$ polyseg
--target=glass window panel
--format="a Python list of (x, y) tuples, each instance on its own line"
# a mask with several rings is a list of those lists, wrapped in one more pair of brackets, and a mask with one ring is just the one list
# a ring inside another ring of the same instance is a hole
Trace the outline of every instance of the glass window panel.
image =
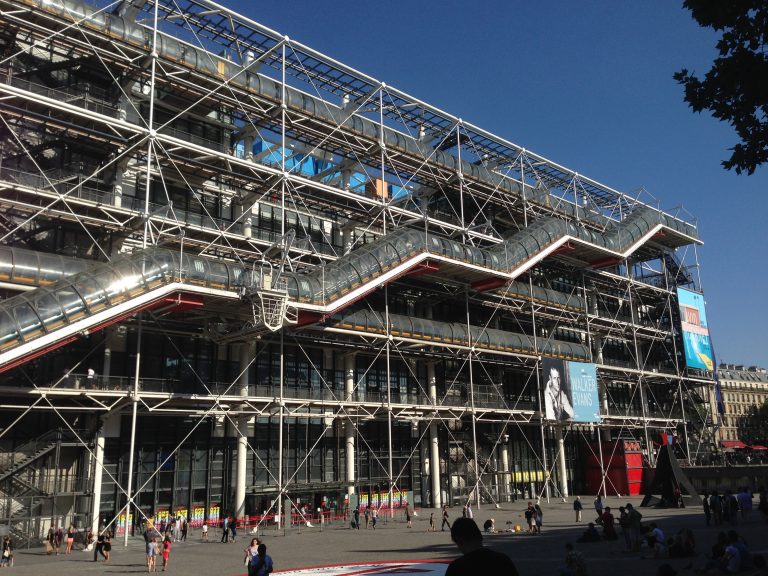
[(0, 312), (0, 350), (13, 345), (19, 342), (19, 337), (16, 325), (9, 314), (5, 312)]
[(34, 300), (34, 305), (40, 317), (47, 329), (55, 327), (64, 321), (64, 315), (57, 298), (51, 293), (45, 292)]
[(14, 250), (14, 279), (25, 283), (29, 283), (33, 281), (38, 277), (39, 265), (37, 254), (38, 253), (18, 250)]
[(92, 276), (83, 274), (77, 278), (77, 288), (86, 304), (90, 310), (101, 308), (106, 304), (106, 292), (103, 286), (96, 281)]
[(31, 337), (38, 335), (37, 333), (41, 331), (41, 324), (40, 320), (30, 305), (31, 304), (25, 302), (24, 304), (18, 305), (12, 309), (12, 313), (14, 316), (18, 326), (21, 335), (25, 340)]
[[(38, 278), (41, 284), (46, 284), (51, 283), (59, 279), (63, 276), (63, 265), (62, 258), (56, 255), (42, 254), (42, 252), (39, 256), (40, 265)], [(71, 275), (72, 271), (68, 269), (67, 273)]]

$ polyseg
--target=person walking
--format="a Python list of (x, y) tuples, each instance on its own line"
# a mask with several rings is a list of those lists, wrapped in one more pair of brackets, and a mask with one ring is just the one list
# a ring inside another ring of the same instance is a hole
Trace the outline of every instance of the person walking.
[(231, 536), (231, 541), (233, 544), (236, 540), (237, 532), (237, 520), (234, 516), (230, 520), (229, 524)]
[(59, 550), (64, 540), (64, 535), (62, 527), (57, 527), (55, 532), (54, 539), (54, 547), (55, 555), (58, 556), (59, 554)]
[(360, 516), (359, 507), (355, 507), (353, 511), (353, 528), (359, 530), (360, 528)]
[(252, 571), (252, 567), (255, 566), (258, 558), (258, 547), (262, 542), (260, 538), (252, 538), (250, 544), (244, 551), (244, 565), (248, 568), (248, 572), (249, 576), (250, 576)]
[(208, 542), (208, 533), (209, 529), (207, 520), (204, 520), (201, 530), (201, 541), (204, 542)]
[(188, 529), (189, 523), (187, 519), (183, 516), (182, 515), (180, 519), (181, 525), (181, 541), (186, 541), (187, 539)]
[(598, 494), (594, 501), (594, 508), (597, 515), (597, 518), (601, 518), (603, 513), (603, 504), (602, 500), (601, 495)]
[(272, 558), (266, 553), (267, 549), (266, 544), (260, 543), (257, 547), (257, 555), (251, 561), (248, 567), (248, 576), (266, 576), (274, 571), (274, 566)]
[(579, 496), (577, 496), (573, 503), (573, 509), (575, 513), (575, 520), (577, 523), (581, 522), (583, 506)]
[(378, 509), (376, 508), (372, 508), (371, 513), (371, 521), (372, 527), (375, 531), (377, 522), (378, 514)]
[(442, 512), (442, 516), (441, 531), (445, 531), (445, 526), (447, 525), (450, 530), (451, 526), (449, 522), (449, 517), (448, 506), (446, 503), (443, 507)]
[(69, 555), (72, 551), (74, 540), (74, 535), (75, 529), (71, 524), (67, 529), (66, 538), (66, 547), (65, 554)]
[(229, 543), (229, 518), (225, 516), (222, 523), (222, 532), (221, 543)]
[(94, 549), (94, 554), (93, 561), (96, 562), (98, 561), (98, 555), (100, 554), (104, 557), (104, 551), (105, 533), (99, 533), (97, 537), (96, 542)]
[(104, 535), (103, 551), (102, 554), (103, 554), (105, 563), (109, 562), (111, 553), (111, 544), (112, 534), (110, 531), (106, 531)]
[(405, 509), (405, 513), (406, 521), (407, 528), (412, 528), (412, 516), (410, 508), (410, 505), (406, 505)]
[(169, 536), (166, 536), (163, 541), (162, 556), (163, 560), (163, 564), (162, 571), (166, 571), (168, 567), (170, 558), (171, 540)]
[(364, 510), (365, 527), (366, 531), (369, 528), (370, 518), (371, 507), (369, 503)]
[(538, 500), (534, 506), (534, 513), (535, 533), (541, 534), (541, 528), (543, 524), (543, 509), (542, 509), (539, 501)]
[(0, 567), (13, 567), (14, 563), (13, 554), (13, 545), (12, 541), (10, 537), (6, 535), (3, 539), (2, 546), (2, 557), (0, 557)]
[(434, 516), (434, 511), (430, 513), (428, 532), (432, 532), (436, 531), (435, 521)]
[(145, 544), (146, 554), (147, 572), (156, 572), (155, 556), (156, 558), (156, 537), (151, 535)]

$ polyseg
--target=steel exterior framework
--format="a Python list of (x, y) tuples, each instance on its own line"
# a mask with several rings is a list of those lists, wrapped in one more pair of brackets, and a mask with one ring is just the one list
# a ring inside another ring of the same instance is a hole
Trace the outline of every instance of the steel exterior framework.
[[(610, 258), (590, 243), (568, 242), (527, 260), (511, 284), (454, 257), (434, 257), (349, 304), (381, 315), (383, 329), (351, 327), (321, 313), (302, 316), (276, 333), (254, 332), (249, 307), (235, 295), (196, 288), (205, 300), (201, 310), (147, 308), (106, 328), (106, 338), (77, 358), (68, 358), (65, 375), (50, 376), (63, 360), (52, 350), (5, 374), (2, 439), (30, 434), (17, 428), (33, 413), (45, 412), (83, 446), (82, 478), (92, 484), (98, 466), (98, 424), (83, 432), (75, 422), (97, 414), (97, 422), (129, 414), (130, 448), (119, 462), (128, 474), (104, 468), (118, 489), (110, 518), (132, 508), (137, 516), (148, 511), (139, 499), (148, 484), (201, 427), (237, 439), (254, 467), (265, 469), (279, 523), (285, 494), (312, 490), (296, 476), (327, 436), (339, 438), (348, 427), (346, 462), (365, 451), (383, 473), (391, 501), (401, 485), (413, 489), (426, 467), (421, 445), (442, 441), (443, 453), (427, 474), (440, 476), (441, 494), (430, 494), (431, 504), (475, 499), (478, 505), (510, 496), (512, 469), (500, 469), (510, 437), (537, 460), (529, 475), (540, 493), (565, 493), (579, 481), (572, 460), (595, 440), (640, 437), (652, 464), (655, 431), (683, 431), (686, 456), (708, 448), (707, 413), (701, 409), (711, 374), (686, 369), (677, 332), (677, 285), (698, 286), (696, 225), (685, 212), (662, 213), (666, 226)], [(607, 234), (633, 214), (658, 204), (645, 190), (630, 196), (576, 173), (359, 72), (213, 2), (195, 1), (46, 4), (35, 0), (1, 0), (3, 53), (0, 59), (0, 206), (0, 242), (44, 253), (71, 249), (80, 258), (104, 262), (155, 245), (257, 269), (305, 272), (324, 268), (404, 227), (453, 239), (467, 247), (488, 250), (550, 218), (566, 220), (592, 236)], [(600, 372), (602, 422), (598, 425), (551, 425), (541, 414), (542, 358), (559, 341), (581, 346)], [(137, 421), (163, 417), (191, 422), (189, 429), (142, 485), (135, 471)], [(239, 362), (235, 378), (219, 384), (198, 373), (175, 339), (217, 341)], [(394, 313), (436, 322), (447, 309), (453, 322), (466, 324), (466, 341), (447, 343), (395, 330)], [(160, 336), (187, 370), (186, 383), (160, 382), (161, 373), (142, 362), (142, 339)], [(472, 339), (493, 328), (523, 334), (533, 342), (530, 351), (489, 350)], [(307, 422), (303, 462), (283, 462), (291, 424)], [(112, 343), (119, 334), (129, 334), (126, 357), (135, 356), (133, 369), (111, 374)], [(320, 385), (297, 390), (287, 386), (286, 348), (303, 361), (304, 379)], [(256, 427), (275, 421), (278, 462), (264, 461)], [(237, 494), (221, 498), (221, 505), (244, 517), (245, 464), (237, 466)], [(261, 353), (277, 357), (277, 384), (263, 385), (254, 373)], [(320, 486), (343, 484), (360, 493), (362, 466), (357, 461), (349, 478), (339, 473)], [(101, 388), (74, 385), (94, 362), (102, 367)], [(35, 287), (10, 276), (1, 283), (8, 296)], [(340, 392), (339, 363), (355, 372), (352, 388)], [(373, 393), (366, 385), (369, 371), (381, 371), (385, 385)], [(411, 449), (394, 449), (407, 428), (411, 429)], [(224, 339), (215, 326), (247, 328)], [(376, 422), (386, 429), (384, 436), (365, 436)], [(435, 366), (446, 368), (434, 392)], [(323, 350), (322, 366), (313, 362), (312, 350)], [(9, 524), (18, 521), (7, 502)]]

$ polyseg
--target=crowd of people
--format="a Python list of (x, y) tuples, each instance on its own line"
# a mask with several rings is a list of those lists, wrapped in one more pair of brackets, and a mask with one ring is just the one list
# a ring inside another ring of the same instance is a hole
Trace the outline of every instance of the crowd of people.
[[(768, 520), (768, 500), (764, 489), (760, 489), (757, 507), (762, 519), (753, 518), (753, 494), (746, 488), (740, 490), (705, 492), (702, 497), (705, 526), (720, 527), (727, 524), (730, 529), (719, 532), (716, 543), (706, 550), (697, 547), (696, 536), (690, 526), (667, 532), (661, 522), (644, 522), (642, 513), (630, 503), (619, 507), (616, 513), (598, 495), (593, 502), (595, 516), (578, 538), (566, 543), (560, 576), (588, 576), (588, 562), (585, 558), (584, 544), (616, 542), (630, 555), (663, 561), (669, 559), (688, 559), (685, 574), (697, 573), (710, 575), (742, 573), (757, 576), (768, 576), (765, 559), (759, 554), (754, 553), (744, 537), (734, 529), (737, 524)], [(450, 564), (445, 576), (458, 576), (462, 574), (519, 574), (511, 558), (483, 546), (483, 535), (496, 533), (495, 519), (489, 518), (482, 523), (482, 531), (475, 522), (472, 507), (468, 502), (462, 508), (461, 517), (451, 522), (449, 506), (430, 514), (428, 531), (436, 531), (436, 514), (440, 514), (442, 521), (441, 530), (449, 529), (452, 540), (463, 555)], [(147, 572), (169, 571), (171, 563), (171, 551), (174, 543), (186, 541), (189, 525), (184, 517), (176, 517), (155, 525), (148, 521), (144, 533)], [(261, 538), (253, 538), (244, 552), (243, 562), (250, 576), (265, 576), (274, 571), (274, 562)], [(49, 529), (45, 542), (48, 554), (71, 554), (77, 532), (72, 525), (66, 531), (56, 525)], [(544, 511), (540, 501), (529, 501), (521, 515), (525, 518), (528, 534), (541, 534), (544, 521)], [(94, 562), (101, 556), (107, 563), (110, 558), (112, 534), (107, 529), (96, 536), (88, 532), (84, 545), (93, 544)], [(352, 511), (351, 527), (358, 529), (364, 518), (366, 528), (375, 529), (378, 514), (375, 508), (367, 506)], [(236, 542), (237, 526), (233, 518), (227, 517), (221, 522), (222, 542)], [(1, 567), (13, 566), (13, 543), (7, 535), (3, 540)], [(579, 496), (572, 503), (576, 524), (581, 523), (585, 506)], [(661, 564), (656, 576), (673, 576), (679, 573), (669, 564)], [(405, 526), (411, 529), (414, 513), (410, 505), (405, 508)], [(206, 520), (200, 529), (200, 540), (207, 543), (209, 526)], [(520, 532), (519, 525), (508, 531)]]

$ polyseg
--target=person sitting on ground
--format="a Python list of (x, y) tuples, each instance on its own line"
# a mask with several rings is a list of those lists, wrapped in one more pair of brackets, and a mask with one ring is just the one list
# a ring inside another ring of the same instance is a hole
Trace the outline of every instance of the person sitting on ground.
[(560, 576), (588, 576), (586, 564), (582, 554), (580, 552), (576, 551), (571, 543), (566, 543), (565, 547), (566, 549), (565, 562), (566, 566), (564, 570), (561, 571)]
[(745, 541), (741, 538), (735, 530), (730, 530), (728, 533), (728, 544), (726, 547), (726, 556), (728, 556), (728, 550), (732, 547), (738, 549), (739, 561), (739, 570), (742, 571), (753, 569), (753, 562), (752, 555)]
[(579, 539), (577, 539), (577, 543), (581, 543), (596, 542), (600, 541), (600, 536), (596, 528), (594, 523), (590, 522), (587, 528)]
[(662, 564), (657, 568), (656, 576), (676, 576), (677, 572), (671, 565), (667, 564)]
[(483, 526), (483, 529), (485, 533), (494, 533), (496, 532), (495, 527), (495, 521), (492, 517), (491, 519), (486, 520)]
[(655, 522), (649, 523), (650, 533), (655, 538), (657, 542), (664, 544), (666, 543), (666, 537), (663, 531), (659, 528)]
[(504, 554), (491, 550), (483, 546), (482, 539), (482, 534), (476, 523), (471, 518), (457, 518), (451, 528), (451, 538), (463, 555), (452, 562), (445, 571), (445, 576), (473, 576), (480, 574), (491, 576), (497, 575), (512, 576), (519, 576), (517, 569), (509, 557)]
[(669, 557), (672, 558), (688, 557), (695, 556), (695, 540), (692, 530), (685, 528), (679, 531), (674, 538), (671, 538), (668, 544), (669, 553)]
[(651, 531), (648, 531), (641, 545), (641, 558), (668, 558), (668, 549), (665, 542), (659, 542)]
[(754, 576), (768, 576), (768, 563), (763, 555), (758, 554), (753, 556), (753, 564), (756, 570)]

